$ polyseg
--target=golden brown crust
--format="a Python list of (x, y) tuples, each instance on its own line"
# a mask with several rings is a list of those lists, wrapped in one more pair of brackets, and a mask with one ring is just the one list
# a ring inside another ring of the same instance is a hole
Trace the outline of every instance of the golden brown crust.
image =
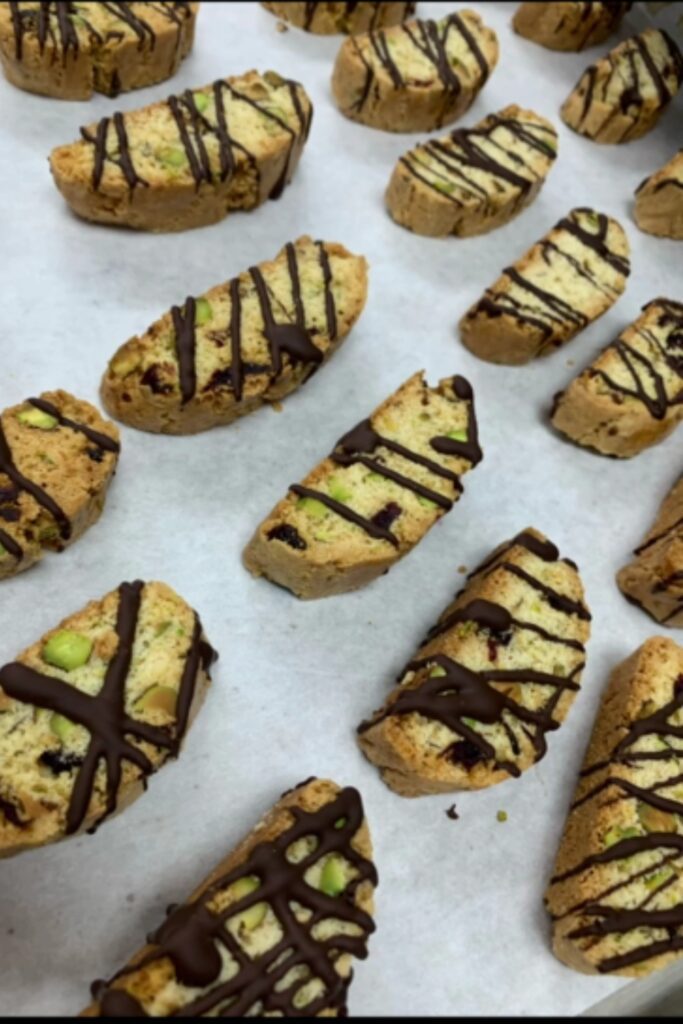
[(622, 19), (633, 4), (626, 2), (583, 2), (579, 0), (554, 0), (554, 2), (524, 2), (519, 5), (512, 22), (515, 31), (526, 38), (552, 50), (576, 52), (603, 42), (618, 29)]
[(363, 33), (399, 24), (414, 13), (416, 3), (393, 0), (381, 0), (370, 2), (336, 2), (332, 0), (311, 3), (288, 0), (284, 2), (262, 0), (262, 6), (279, 18), (308, 32), (325, 35), (344, 33), (349, 34)]
[(683, 240), (683, 149), (676, 154), (662, 167), (642, 182), (636, 191), (634, 218), (639, 228), (646, 233), (662, 237)]

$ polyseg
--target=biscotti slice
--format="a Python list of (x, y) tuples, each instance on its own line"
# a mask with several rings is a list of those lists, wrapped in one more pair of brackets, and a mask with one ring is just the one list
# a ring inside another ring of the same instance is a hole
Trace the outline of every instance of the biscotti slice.
[(680, 477), (664, 501), (653, 525), (641, 544), (634, 552), (634, 560), (619, 571), (617, 578), (618, 585), (627, 598), (646, 611), (656, 620), (664, 625), (672, 627), (683, 627), (683, 477)]
[(487, 117), (472, 128), (455, 129), (447, 136), (421, 144), (404, 154), (395, 166), (386, 194), (387, 207), (394, 220), (418, 234), (437, 237), (452, 235), (467, 237), (488, 232), (508, 222), (532, 202), (540, 190), (557, 154), (558, 139), (554, 128), (548, 121), (531, 111), (513, 105)]
[(380, 768), (383, 780), (394, 791), (406, 797), (487, 787), (519, 775), (546, 754), (546, 733), (561, 726), (579, 689), (591, 617), (584, 602), (583, 588), (575, 563), (560, 557), (557, 548), (538, 531), (527, 529), (499, 548), (476, 570), (430, 632), (381, 709), (359, 727), (357, 740), (365, 756)]
[(669, 162), (642, 182), (636, 191), (634, 218), (639, 228), (646, 233), (669, 238), (683, 240), (683, 148)]
[(165, 923), (149, 937), (148, 943), (109, 982), (96, 982), (92, 989), (95, 1000), (82, 1016), (290, 1017), (346, 1016), (353, 959), (365, 959), (369, 935), (376, 929), (372, 918), (374, 889), (377, 884), (370, 835), (359, 793), (351, 787), (342, 789), (329, 780), (311, 779), (287, 793), (184, 903), (171, 909)]
[(599, 453), (621, 458), (628, 458), (659, 442), (671, 433), (683, 418), (683, 357), (681, 351), (683, 332), (683, 304), (659, 297), (645, 306), (640, 316), (555, 398), (551, 416), (552, 425), (577, 443)]
[(303, 86), (273, 73), (251, 71), (241, 76), (223, 79), (126, 114), (116, 113), (82, 129), (80, 141), (53, 149), (49, 162), (57, 187), (75, 213), (88, 220), (152, 231), (177, 231), (214, 223), (236, 210), (252, 210), (266, 200), (279, 198), (294, 174), (311, 126), (312, 106)]
[(175, 306), (142, 335), (126, 342), (113, 357), (101, 383), (104, 406), (119, 420), (138, 429), (173, 434), (193, 433), (229, 423), (268, 402), (278, 402), (302, 385), (339, 347), (364, 309), (367, 293), (367, 264), (363, 257), (354, 255), (337, 243), (315, 242), (306, 236), (286, 245), (273, 260), (255, 266), (229, 282), (214, 287), (199, 298), (188, 298), (183, 307)]
[(44, 393), (0, 413), (0, 580), (26, 570), (42, 558), (47, 551), (63, 551), (100, 518), (108, 487), (116, 469), (120, 448), (118, 430), (90, 404), (60, 390)]
[(165, 583), (127, 583), (68, 618), (0, 670), (0, 857), (5, 857), (85, 831), (93, 831), (103, 819), (134, 801), (146, 788), (146, 778), (179, 752), (184, 735), (202, 702), (209, 682), (208, 668), (216, 655), (205, 640), (198, 615)]
[(514, 30), (521, 36), (552, 50), (577, 52), (603, 42), (618, 29), (623, 18), (633, 5), (629, 2), (586, 2), (582, 0), (562, 0), (562, 2), (524, 2), (519, 5), (512, 22)]
[(317, 465), (300, 484), (291, 485), (289, 493), (259, 526), (244, 553), (244, 564), (255, 576), (263, 576), (303, 598), (317, 598), (357, 589), (375, 579), (411, 550), (460, 497), (463, 489), (460, 477), (481, 460), (473, 393), (466, 379), (457, 376), (443, 380), (431, 389), (420, 372), (410, 378), (366, 419), (340, 439), (330, 456)]
[(683, 732), (683, 649), (667, 638), (653, 636), (615, 670), (603, 698), (558, 853), (554, 873), (546, 893), (546, 904), (553, 921), (553, 947), (557, 958), (580, 972), (639, 977), (673, 963), (683, 952)]
[(0, 56), (6, 76), (13, 84), (27, 91), (62, 99), (88, 100), (96, 91), (110, 96), (163, 81), (173, 75), (192, 47), (199, 4), (180, 0), (153, 3), (131, 2), (82, 3), (76, 2), (39, 2), (35, 0), (0, 3)]
[(343, 43), (336, 60), (332, 78), (332, 88), (339, 109), (349, 118), (375, 128), (397, 132), (430, 131), (455, 120), (469, 108), (497, 64), (499, 49), (496, 35), (475, 12), (466, 9), (439, 20), (415, 20), (387, 29), (351, 37)]
[(274, 2), (263, 1), (262, 6), (282, 20), (311, 33), (324, 35), (344, 33), (353, 34), (376, 30), (398, 24), (415, 14), (416, 2), (395, 2), (391, 0), (379, 0), (375, 2)]
[(561, 116), (569, 127), (596, 142), (611, 144), (622, 143), (642, 137), (654, 127), (683, 82), (683, 56), (673, 39), (663, 30), (649, 28), (641, 33), (623, 42), (586, 70), (561, 108)]
[(580, 208), (571, 211), (512, 266), (505, 268), (502, 275), (460, 321), (461, 338), (466, 347), (480, 358), (495, 363), (519, 365), (552, 352), (569, 341), (612, 306), (624, 290), (630, 270), (628, 240), (620, 224), (602, 213)]

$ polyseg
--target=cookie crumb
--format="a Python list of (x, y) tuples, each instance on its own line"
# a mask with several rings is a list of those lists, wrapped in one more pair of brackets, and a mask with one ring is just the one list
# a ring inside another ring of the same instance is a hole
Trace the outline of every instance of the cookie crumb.
[(288, 32), (289, 28), (283, 21), (278, 21), (276, 24), (276, 29), (279, 33), (283, 33)]
[(575, 360), (573, 359), (568, 359), (566, 362), (566, 366), (570, 368), (575, 366)]
[(498, 822), (503, 823), (507, 821), (508, 817), (507, 813), (503, 810), (499, 810), (497, 813), (496, 818)]
[(270, 402), (271, 409), (277, 413), (281, 413), (283, 410), (283, 406), (281, 402), (277, 401)]
[(468, 567), (464, 565), (460, 565), (457, 570), (459, 574), (463, 574), (467, 573), (468, 569)]
[(454, 804), (447, 809), (445, 811), (446, 816), (451, 820), (455, 821), (459, 819), (459, 816), (456, 810), (456, 805)]

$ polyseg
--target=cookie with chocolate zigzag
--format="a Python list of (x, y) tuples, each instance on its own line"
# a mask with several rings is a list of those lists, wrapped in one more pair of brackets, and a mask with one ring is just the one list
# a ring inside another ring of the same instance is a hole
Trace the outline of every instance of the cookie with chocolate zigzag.
[(683, 649), (667, 638), (653, 636), (613, 672), (599, 710), (545, 899), (553, 924), (553, 950), (561, 961), (580, 972), (638, 977), (667, 966), (682, 957), (683, 940)]
[(480, 358), (496, 363), (519, 365), (552, 352), (568, 342), (611, 307), (624, 291), (630, 271), (628, 239), (619, 223), (603, 214), (583, 207), (571, 211), (513, 265), (504, 269), (502, 275), (467, 312), (460, 322), (460, 335), (465, 346)]
[(55, 184), (75, 213), (88, 220), (152, 231), (175, 231), (215, 223), (235, 210), (252, 210), (268, 199), (278, 199), (293, 177), (308, 136), (313, 108), (302, 85), (271, 72), (250, 71), (240, 76), (227, 78), (124, 114), (118, 112), (84, 128), (79, 141), (53, 149), (49, 161)]
[(400, 157), (395, 167), (386, 192), (386, 203), (390, 214), (397, 223), (419, 234), (435, 237), (452, 235), (467, 237), (488, 232), (510, 221), (533, 201), (543, 185), (557, 155), (558, 136), (550, 122), (531, 111), (512, 105), (487, 117), (473, 127), (455, 129), (449, 135), (420, 144)]
[(313, 34), (329, 35), (342, 33), (353, 34), (377, 30), (398, 24), (415, 13), (416, 2), (398, 2), (398, 0), (378, 0), (378, 2), (364, 2), (364, 0), (334, 0), (325, 3), (292, 1), (282, 2), (263, 0), (262, 6), (280, 19)]
[(11, 0), (0, 5), (0, 57), (7, 79), (21, 89), (61, 99), (88, 100), (96, 91), (110, 96), (157, 83), (171, 77), (192, 48), (199, 4), (182, 0), (159, 2), (43, 2), (36, 0)]
[(199, 298), (190, 298), (156, 321), (144, 334), (125, 343), (112, 358), (102, 381), (103, 404), (117, 419), (139, 429), (174, 434), (192, 433), (229, 423), (268, 402), (280, 401), (310, 378), (339, 348), (363, 310), (367, 294), (367, 266), (364, 257), (356, 256), (337, 243), (315, 241), (306, 236), (286, 245), (274, 259), (254, 266), (229, 282), (214, 287)]
[(585, 604), (582, 584), (575, 563), (561, 558), (557, 548), (539, 532), (529, 528), (501, 546), (472, 573), (464, 587), (427, 636), (382, 707), (358, 728), (358, 742), (365, 756), (380, 769), (385, 784), (404, 797), (488, 787), (520, 775), (547, 753), (547, 734), (563, 723), (579, 690), (591, 617)]
[(649, 234), (676, 239), (683, 239), (683, 148), (663, 166), (643, 181), (638, 187), (635, 194), (634, 219), (641, 230)]
[(499, 49), (496, 35), (475, 12), (465, 9), (438, 20), (412, 20), (390, 28), (353, 36), (342, 44), (333, 69), (332, 88), (339, 109), (350, 119), (379, 129), (398, 132), (431, 131), (457, 119), (467, 110), (487, 81), (497, 63)]
[(170, 909), (168, 919), (148, 938), (148, 943), (111, 980), (93, 985), (94, 1001), (82, 1015), (109, 1017), (147, 1016), (292, 1017), (346, 1016), (352, 961), (367, 957), (367, 940), (375, 928), (372, 916), (377, 873), (372, 860), (371, 840), (359, 792), (327, 780), (311, 779), (285, 794), (252, 832), (221, 862), (186, 902)]
[(244, 553), (244, 562), (249, 571), (287, 588), (302, 598), (317, 598), (358, 589), (385, 572), (416, 545), (428, 531), (459, 499), (463, 489), (461, 477), (481, 460), (473, 393), (467, 381), (459, 376), (443, 380), (431, 389), (421, 373), (416, 373), (369, 416), (340, 439), (329, 457), (324, 459), (298, 484), (290, 485), (289, 493), (260, 524)]
[(0, 580), (25, 571), (51, 551), (60, 552), (73, 543), (100, 518), (108, 488), (117, 466), (120, 448), (118, 430), (90, 404), (61, 391), (47, 392), (0, 413)]
[(551, 50), (577, 52), (603, 42), (618, 30), (623, 18), (633, 5), (631, 2), (592, 2), (588, 0), (562, 0), (562, 2), (524, 2), (519, 5), (512, 21), (513, 28), (518, 34)]
[(599, 453), (621, 458), (631, 457), (666, 438), (683, 419), (683, 304), (662, 298), (647, 303), (639, 317), (605, 348), (599, 356), (555, 398), (551, 416), (552, 425), (576, 443)]
[(179, 752), (185, 733), (204, 699), (215, 654), (205, 639), (198, 615), (165, 583), (127, 583), (69, 617), (0, 670), (0, 857), (5, 857), (85, 831), (93, 831), (103, 819), (123, 809), (145, 791), (148, 777)]

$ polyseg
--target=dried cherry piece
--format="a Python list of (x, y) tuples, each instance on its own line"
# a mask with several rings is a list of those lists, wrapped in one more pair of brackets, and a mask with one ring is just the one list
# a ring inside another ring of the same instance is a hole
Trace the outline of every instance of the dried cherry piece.
[(307, 546), (305, 541), (300, 535), (296, 528), (288, 524), (281, 524), (270, 531), (267, 536), (271, 540), (279, 540), (291, 547), (298, 550), (305, 550)]

